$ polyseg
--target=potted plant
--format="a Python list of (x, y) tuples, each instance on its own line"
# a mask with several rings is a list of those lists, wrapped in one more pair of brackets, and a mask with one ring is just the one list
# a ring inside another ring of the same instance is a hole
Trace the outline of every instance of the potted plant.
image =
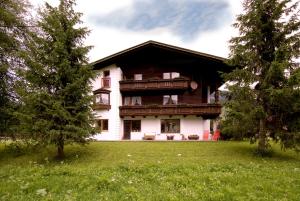
[(167, 135), (167, 140), (174, 140), (174, 135)]
[(188, 139), (191, 140), (199, 140), (199, 135), (193, 134), (189, 135), (188, 134)]

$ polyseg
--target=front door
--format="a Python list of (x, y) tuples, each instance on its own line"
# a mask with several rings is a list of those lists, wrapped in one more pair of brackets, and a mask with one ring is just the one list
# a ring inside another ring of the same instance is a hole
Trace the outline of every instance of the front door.
[(128, 140), (130, 139), (131, 127), (131, 120), (124, 120), (124, 135), (123, 139)]

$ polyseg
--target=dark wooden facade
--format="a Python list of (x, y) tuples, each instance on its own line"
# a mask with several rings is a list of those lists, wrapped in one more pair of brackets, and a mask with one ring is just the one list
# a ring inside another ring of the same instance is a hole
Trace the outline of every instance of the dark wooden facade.
[[(120, 107), (120, 116), (136, 116), (159, 115), (167, 114), (168, 115), (199, 115), (209, 117), (217, 117), (221, 112), (221, 106), (218, 102), (218, 88), (223, 82), (220, 73), (230, 70), (224, 62), (225, 60), (221, 58), (168, 45), (151, 41), (145, 43), (103, 59), (94, 64), (94, 69), (99, 69), (109, 64), (115, 63), (123, 71), (123, 80), (120, 81), (120, 89), (123, 99), (123, 106)], [(163, 95), (178, 95), (178, 102), (174, 105), (163, 105)], [(141, 97), (141, 105), (128, 105), (124, 106), (125, 97), (137, 97)], [(163, 73), (174, 72), (181, 74), (178, 78), (170, 79), (164, 79)], [(216, 94), (214, 104), (207, 104), (208, 94), (208, 87), (210, 90), (210, 94)], [(134, 74), (142, 74), (142, 80), (134, 80)]]
[(188, 89), (189, 85), (189, 79), (185, 78), (168, 79), (164, 79), (158, 78), (160, 79), (151, 78), (153, 79), (133, 80), (124, 80), (120, 81), (120, 91), (123, 92), (147, 91), (154, 91), (169, 90), (173, 90), (180, 89), (184, 90)]
[(95, 102), (92, 106), (93, 110), (110, 110), (111, 109), (111, 105), (107, 104), (101, 104), (97, 103), (97, 105)]
[(128, 116), (147, 116), (152, 115), (150, 116), (167, 115), (194, 115), (201, 116), (205, 118), (215, 118), (219, 116), (221, 112), (221, 105), (219, 104), (203, 104), (191, 105), (183, 104), (180, 104), (176, 105), (151, 105), (129, 106), (120, 106), (120, 115), (121, 117)]

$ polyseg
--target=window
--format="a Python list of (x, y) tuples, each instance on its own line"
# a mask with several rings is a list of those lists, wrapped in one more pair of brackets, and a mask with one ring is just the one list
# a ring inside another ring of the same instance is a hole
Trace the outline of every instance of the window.
[(109, 95), (110, 94), (103, 93), (99, 93), (101, 94), (96, 94), (95, 97), (95, 103), (98, 104), (103, 104), (108, 105), (110, 104)]
[(124, 100), (124, 105), (140, 105), (142, 104), (141, 97), (139, 96), (135, 97), (125, 97)]
[(131, 98), (129, 97), (125, 97), (124, 100), (124, 105), (130, 105)]
[(105, 71), (104, 72), (104, 77), (109, 77), (110, 76), (110, 72), (111, 71), (107, 70)]
[(178, 95), (164, 95), (163, 98), (163, 105), (174, 104), (178, 104)]
[(131, 131), (134, 132), (141, 132), (141, 120), (133, 120), (131, 121), (132, 125), (130, 126), (132, 126)]
[(108, 119), (99, 119), (98, 121), (97, 119), (96, 125), (96, 129), (101, 133), (103, 131), (108, 131)]
[(110, 88), (110, 71), (108, 70), (103, 72), (105, 73), (104, 74), (102, 80), (102, 87), (105, 88)]
[(132, 105), (141, 105), (141, 97), (132, 97)]
[(180, 73), (176, 72), (172, 72), (171, 75), (171, 77), (172, 79), (180, 77)]
[(165, 72), (167, 73), (163, 73), (163, 79), (172, 79), (180, 77), (180, 73), (176, 72)]
[(170, 73), (163, 73), (163, 79), (171, 79), (171, 77)]
[(110, 88), (110, 77), (106, 77), (102, 78), (102, 87), (105, 88)]
[(161, 133), (180, 133), (180, 120), (178, 119), (162, 119), (161, 122)]
[(142, 80), (142, 74), (134, 74), (134, 80)]

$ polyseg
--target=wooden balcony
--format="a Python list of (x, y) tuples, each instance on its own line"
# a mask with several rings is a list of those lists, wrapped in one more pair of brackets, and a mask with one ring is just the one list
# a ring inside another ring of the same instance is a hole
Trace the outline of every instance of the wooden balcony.
[(190, 105), (186, 105), (180, 104), (182, 105), (151, 105), (129, 106), (121, 106), (119, 107), (120, 111), (120, 115), (121, 117), (126, 116), (148, 116), (169, 115), (194, 115), (201, 116), (205, 118), (214, 118), (218, 117), (221, 113), (221, 108), (223, 107), (219, 104), (204, 104)]
[(110, 110), (111, 109), (111, 105), (105, 104), (93, 104), (92, 106), (93, 110)]
[(140, 91), (157, 90), (183, 90), (188, 89), (189, 85), (189, 79), (185, 78), (177, 78), (173, 79), (157, 79), (137, 80), (124, 80), (120, 81), (120, 92), (136, 91)]

